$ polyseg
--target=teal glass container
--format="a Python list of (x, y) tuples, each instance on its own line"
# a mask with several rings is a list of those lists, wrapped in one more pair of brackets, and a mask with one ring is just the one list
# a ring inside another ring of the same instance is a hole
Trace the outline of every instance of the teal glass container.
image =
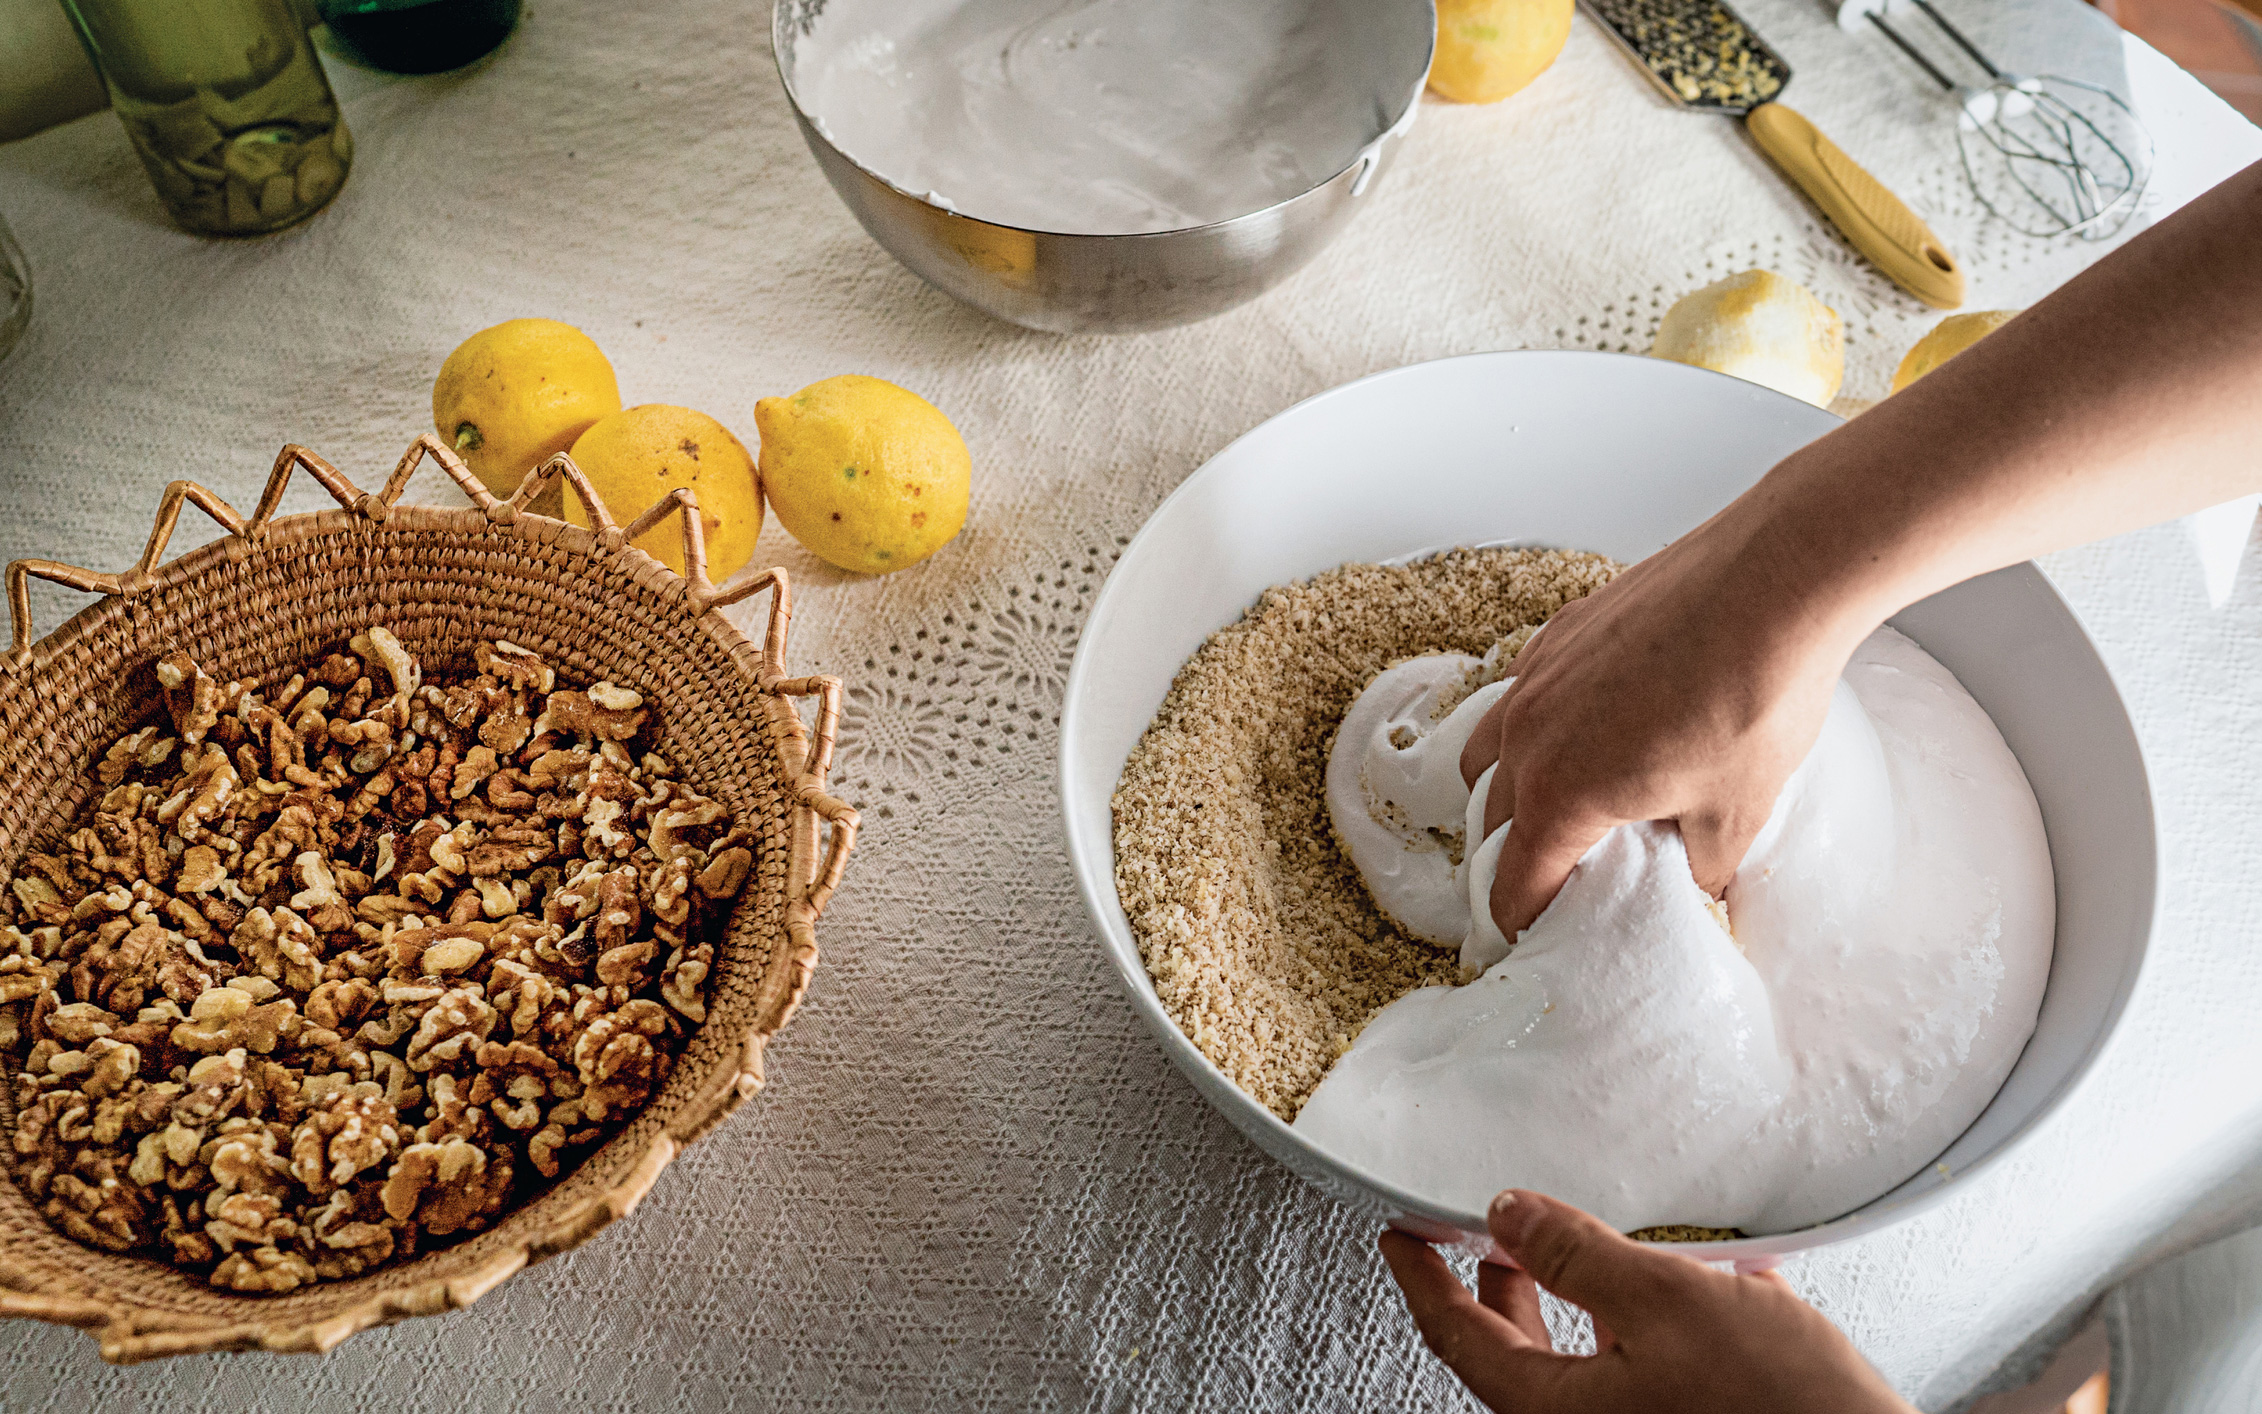
[(435, 73), (462, 67), (494, 51), (513, 30), (521, 14), (521, 0), (318, 0), (317, 9), (335, 42), (348, 56), (374, 68), (405, 74)]
[(350, 167), (352, 143), (333, 93), (291, 0), (62, 0), (109, 91), (113, 106), (172, 219), (189, 231), (250, 236), (290, 226), (325, 206), (343, 185)]

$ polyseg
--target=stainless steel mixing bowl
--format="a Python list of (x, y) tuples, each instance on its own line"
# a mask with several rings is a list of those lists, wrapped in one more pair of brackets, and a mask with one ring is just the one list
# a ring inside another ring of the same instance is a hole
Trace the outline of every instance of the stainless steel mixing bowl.
[[(868, 233), (906, 267), (937, 288), (995, 317), (1036, 330), (1061, 333), (1134, 331), (1175, 326), (1211, 316), (1253, 299), (1307, 264), (1373, 195), (1417, 109), (1437, 34), (1433, 0), (1371, 0), (1379, 91), (1404, 95), (1379, 115), (1383, 134), (1334, 176), (1295, 197), (1233, 219), (1166, 232), (1123, 235), (1066, 234), (1000, 225), (950, 211), (897, 188), (833, 144), (803, 104), (795, 84), (796, 45), (812, 33), (829, 0), (775, 0), (772, 44), (778, 71), (807, 144), (836, 192)], [(1370, 103), (1369, 93), (1345, 94), (1345, 102)]]

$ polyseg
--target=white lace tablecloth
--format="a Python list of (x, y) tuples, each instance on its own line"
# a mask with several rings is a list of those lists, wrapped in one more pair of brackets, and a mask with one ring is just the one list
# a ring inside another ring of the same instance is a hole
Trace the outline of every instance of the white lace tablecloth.
[[(301, 229), (256, 242), (206, 242), (171, 229), (108, 113), (0, 149), (0, 206), (31, 256), (40, 303), (27, 343), (0, 370), (0, 552), (117, 569), (135, 558), (163, 481), (191, 475), (248, 506), (280, 443), (302, 440), (367, 482), (426, 424), (431, 375), (463, 335), (509, 316), (548, 314), (584, 327), (610, 352), (627, 399), (696, 405), (752, 436), (753, 401), (841, 371), (877, 374), (923, 392), (958, 421), (977, 457), (971, 525), (929, 565), (880, 581), (829, 572), (772, 526), (757, 554), (797, 576), (794, 663), (850, 683), (838, 781), (869, 829), (820, 937), (826, 957), (803, 1012), (770, 1053), (770, 1089), (666, 1173), (635, 1218), (455, 1314), (358, 1336), (328, 1358), (233, 1356), (109, 1370), (78, 1333), (0, 1325), (0, 1407), (12, 1411), (462, 1409), (1462, 1409), (1466, 1397), (1419, 1348), (1365, 1228), (1279, 1170), (1210, 1113), (1137, 1026), (1090, 940), (1057, 838), (1054, 715), (1081, 618), (1117, 552), (1163, 495), (1229, 439), (1299, 398), (1376, 369), (1463, 351), (1528, 346), (1645, 350), (1660, 310), (1687, 289), (1755, 263), (1795, 276), (1847, 316), (1851, 400), (1879, 398), (1897, 357), (1933, 319), (1854, 258), (1729, 122), (1670, 111), (1583, 17), (1561, 61), (1522, 96), (1490, 108), (1431, 104), (1348, 235), (1297, 278), (1252, 306), (1190, 329), (1132, 337), (1059, 339), (995, 324), (922, 286), (862, 235), (822, 181), (782, 103), (755, 5), (538, 3), (506, 50), (475, 72), (398, 82), (342, 74), (357, 163), (336, 205)], [(2169, 850), (2168, 907), (2139, 996), (2103, 1069), (2016, 1162), (1919, 1221), (1793, 1263), (1791, 1278), (1926, 1408), (1950, 1408), (2021, 1345), (2037, 1351), (2117, 1273), (2237, 1220), (2251, 1192), (2233, 1181), (2262, 1151), (2262, 731), (2262, 584), (2242, 574), (2213, 602), (2187, 532), (2173, 526), (2056, 558), (2049, 567), (2106, 648), (2150, 751)], [(2025, 240), (1982, 218), (1956, 168), (1946, 101), (1876, 39), (1842, 36), (1808, 0), (1751, 0), (1746, 11), (1798, 70), (1789, 98), (1923, 211), (1971, 267), (1974, 309), (2028, 304), (2100, 254), (2098, 246)], [(2074, 0), (1954, 1), (2002, 60), (2124, 83), (2160, 136), (2163, 209), (2262, 154), (2262, 133)], [(38, 599), (47, 625), (71, 607), (60, 591)]]

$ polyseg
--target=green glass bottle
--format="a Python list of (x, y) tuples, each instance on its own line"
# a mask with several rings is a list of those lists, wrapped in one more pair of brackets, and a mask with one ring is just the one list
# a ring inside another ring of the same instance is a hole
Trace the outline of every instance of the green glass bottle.
[(172, 218), (188, 230), (211, 234), (256, 235), (291, 225), (323, 207), (342, 186), (350, 165), (351, 141), (334, 96), (291, 0), (62, 0), (110, 92), (112, 103)]
[(508, 37), (519, 18), (522, 0), (318, 0), (318, 11), (334, 40), (348, 55), (371, 67), (403, 74), (436, 73), (461, 67), (493, 51)]

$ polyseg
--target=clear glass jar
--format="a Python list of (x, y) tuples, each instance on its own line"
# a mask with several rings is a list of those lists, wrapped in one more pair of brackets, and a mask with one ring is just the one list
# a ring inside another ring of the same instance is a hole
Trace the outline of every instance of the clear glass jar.
[(261, 234), (293, 224), (323, 207), (342, 186), (350, 166), (351, 141), (329, 84), (291, 0), (62, 0), (110, 92), (111, 100), (161, 199), (179, 225), (202, 234)]

